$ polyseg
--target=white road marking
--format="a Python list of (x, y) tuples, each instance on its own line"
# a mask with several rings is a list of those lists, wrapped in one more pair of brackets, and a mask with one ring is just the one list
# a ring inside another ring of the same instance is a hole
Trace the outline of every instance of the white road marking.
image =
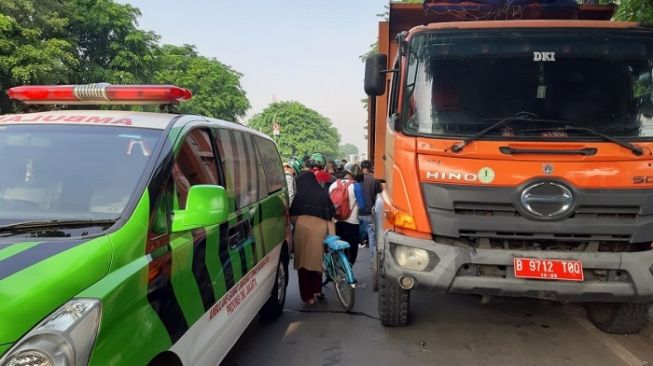
[(565, 312), (584, 329), (605, 346), (609, 349), (627, 365), (632, 366), (639, 366), (648, 365), (648, 362), (641, 360), (619, 343), (607, 335), (603, 333), (591, 324), (584, 316), (580, 315), (577, 311), (567, 308)]

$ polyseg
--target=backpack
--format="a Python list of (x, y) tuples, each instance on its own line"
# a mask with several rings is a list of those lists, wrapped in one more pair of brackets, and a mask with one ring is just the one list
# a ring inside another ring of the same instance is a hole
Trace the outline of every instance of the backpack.
[(349, 201), (349, 191), (348, 189), (351, 184), (353, 184), (353, 181), (344, 182), (339, 178), (334, 184), (335, 184), (334, 188), (329, 193), (330, 198), (334, 205), (335, 209), (335, 218), (338, 220), (343, 220), (348, 219), (352, 212)]

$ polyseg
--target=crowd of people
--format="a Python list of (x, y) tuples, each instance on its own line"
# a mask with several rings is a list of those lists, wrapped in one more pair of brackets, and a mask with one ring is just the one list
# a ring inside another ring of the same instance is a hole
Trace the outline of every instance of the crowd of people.
[(329, 161), (320, 153), (315, 153), (302, 159), (290, 158), (284, 164), (289, 195), (291, 221), (293, 226), (294, 266), (297, 271), (301, 298), (307, 304), (313, 304), (324, 296), (322, 292), (323, 280), (322, 270), (323, 242), (326, 236), (335, 234), (350, 244), (347, 254), (349, 261), (352, 265), (356, 262), (359, 246), (367, 242), (372, 259), (375, 248), (375, 230), (372, 214), (377, 194), (381, 193), (381, 186), (373, 175), (373, 166), (370, 160), (363, 160), (360, 165), (342, 160), (339, 164), (334, 161)]

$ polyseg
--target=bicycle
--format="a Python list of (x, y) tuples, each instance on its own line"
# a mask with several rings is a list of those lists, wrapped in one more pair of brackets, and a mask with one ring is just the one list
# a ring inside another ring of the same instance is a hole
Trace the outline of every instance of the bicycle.
[(323, 263), (324, 271), (329, 279), (333, 282), (340, 303), (347, 312), (352, 310), (355, 300), (355, 293), (356, 283), (350, 263), (344, 250), (350, 247), (349, 243), (342, 240), (337, 236), (330, 235), (325, 238), (324, 243), (328, 247), (323, 256)]

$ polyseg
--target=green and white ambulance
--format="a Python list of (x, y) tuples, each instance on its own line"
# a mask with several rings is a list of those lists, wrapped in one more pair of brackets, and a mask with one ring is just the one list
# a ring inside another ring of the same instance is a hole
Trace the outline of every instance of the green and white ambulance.
[[(285, 179), (279, 154), (272, 139), (241, 125), (193, 115), (105, 110), (65, 110), (0, 116), (0, 366), (159, 365), (218, 365), (256, 314), (271, 318), (280, 315), (285, 302), (290, 236)], [(105, 83), (81, 86), (27, 86), (9, 89), (10, 98), (36, 104), (170, 104), (190, 98), (190, 91), (172, 86), (112, 86)]]

